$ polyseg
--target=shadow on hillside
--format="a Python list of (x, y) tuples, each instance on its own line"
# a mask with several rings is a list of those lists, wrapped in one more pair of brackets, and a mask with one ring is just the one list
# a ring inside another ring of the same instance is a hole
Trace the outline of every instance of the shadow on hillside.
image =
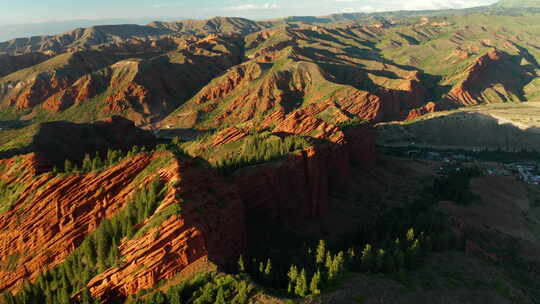
[(199, 130), (191, 128), (171, 128), (169, 129), (160, 129), (155, 131), (154, 133), (157, 138), (163, 140), (171, 140), (177, 136), (181, 141), (192, 141), (197, 139), (206, 134), (211, 134), (216, 130)]
[(50, 169), (54, 166), (63, 167), (65, 159), (69, 159), (76, 164), (81, 164), (85, 154), (94, 155), (98, 152), (104, 159), (109, 149), (129, 151), (134, 145), (152, 147), (158, 142), (152, 133), (138, 128), (131, 121), (117, 116), (106, 122), (87, 123), (79, 124), (70, 122), (62, 121), (43, 123), (39, 125), (36, 133), (32, 135), (32, 139), (30, 144), (24, 147), (16, 148), (0, 152), (0, 158), (6, 158), (21, 154), (30, 153), (36, 153), (39, 159), (44, 160), (45, 164), (39, 164), (44, 168), (36, 168), (40, 171), (45, 171)]
[(28, 126), (32, 123), (30, 121), (12, 120), (7, 120), (3, 121), (0, 121), (0, 131), (7, 130), (15, 130), (23, 128)]
[(367, 91), (375, 95), (380, 94), (381, 90), (395, 94), (403, 93), (403, 91), (392, 89), (387, 90), (382, 86), (375, 83), (369, 76), (369, 74), (394, 80), (405, 79), (392, 71), (386, 70), (376, 70), (355, 61), (358, 60), (366, 60), (384, 64), (392, 65), (409, 72), (419, 72), (419, 79), (421, 83), (427, 90), (427, 95), (425, 100), (439, 100), (450, 91), (451, 85), (442, 86), (437, 84), (442, 80), (441, 76), (428, 74), (419, 69), (412, 66), (402, 65), (396, 63), (379, 55), (380, 50), (371, 45), (371, 50), (362, 49), (352, 46), (345, 46), (343, 55), (353, 58), (350, 60), (335, 55), (340, 55), (329, 51), (307, 47), (303, 49), (308, 56), (323, 69), (323, 71), (332, 77), (331, 81), (344, 85), (349, 85), (359, 90)]
[[(501, 52), (502, 56), (501, 60), (493, 61), (482, 69), (481, 79), (473, 81), (475, 83), (466, 84), (468, 90), (472, 92), (473, 96), (478, 96), (486, 102), (490, 101), (479, 94), (484, 90), (492, 88), (498, 85), (502, 85), (506, 91), (518, 97), (520, 101), (527, 101), (526, 94), (524, 90), (527, 85), (537, 77), (537, 70), (539, 66), (536, 60), (527, 50), (516, 45), (519, 50), (519, 55), (511, 55), (505, 52)], [(497, 90), (494, 90), (501, 101), (508, 102), (515, 101), (510, 99)], [(526, 65), (522, 60), (527, 60)]]
[[(391, 144), (391, 142), (413, 142), (417, 145), (453, 147), (464, 148), (479, 150), (494, 150), (499, 149), (507, 151), (534, 150), (540, 151), (540, 127), (527, 127), (521, 128), (513, 124), (506, 120), (499, 119), (491, 115), (475, 112), (460, 112), (444, 116), (439, 116), (427, 119), (412, 122), (403, 126), (407, 135), (394, 127), (390, 126), (387, 130), (382, 131), (381, 137), (385, 137), (385, 141)], [(405, 136), (400, 139), (400, 135)]]

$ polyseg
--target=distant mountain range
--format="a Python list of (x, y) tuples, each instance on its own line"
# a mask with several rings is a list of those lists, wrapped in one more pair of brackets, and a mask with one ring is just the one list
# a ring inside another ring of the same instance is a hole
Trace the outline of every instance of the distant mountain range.
[[(145, 17), (143, 18), (114, 18), (110, 19), (80, 20), (74, 20), (20, 24), (0, 25), (0, 42), (22, 37), (43, 36), (54, 35), (69, 31), (75, 28), (86, 28), (100, 25), (133, 24), (142, 25), (150, 23), (157, 20), (170, 22), (171, 21), (181, 20), (182, 18)], [(374, 13), (352, 13), (334, 14), (320, 17), (308, 16), (293, 16), (280, 19), (283, 22), (295, 22), (322, 23), (352, 21), (356, 22), (384, 17), (395, 16), (393, 17), (414, 16), (432, 14), (440, 14), (445, 12), (445, 10), (436, 10), (432, 11), (402, 11), (398, 12), (394, 11)], [(478, 7), (474, 8), (457, 10), (447, 10), (447, 12), (453, 14), (460, 13), (469, 13), (475, 11), (485, 10), (491, 8), (540, 8), (540, 1), (536, 0), (502, 0), (491, 6)]]
[(59, 21), (22, 24), (12, 24), (0, 26), (0, 41), (4, 41), (21, 37), (42, 36), (55, 34), (65, 32), (77, 28), (90, 27), (98, 25), (127, 24), (146, 24), (156, 20), (171, 21), (178, 18), (152, 18), (128, 18), (124, 19), (120, 18), (110, 19), (80, 20)]
[(496, 7), (515, 8), (539, 8), (540, 6), (540, 1), (536, 0), (501, 0), (501, 1), (493, 5)]

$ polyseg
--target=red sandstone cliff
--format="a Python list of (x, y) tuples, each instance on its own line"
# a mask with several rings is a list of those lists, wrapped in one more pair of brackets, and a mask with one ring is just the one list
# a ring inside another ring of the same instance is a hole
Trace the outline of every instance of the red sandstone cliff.
[(157, 212), (166, 208), (172, 204), (181, 204), (181, 214), (173, 216), (137, 239), (122, 242), (119, 247), (123, 262), (121, 266), (112, 268), (92, 279), (88, 285), (91, 293), (98, 298), (124, 296), (136, 293), (140, 290), (150, 288), (160, 281), (172, 279), (191, 265), (202, 260), (222, 266), (231, 265), (245, 249), (245, 230), (244, 207), (236, 189), (225, 183), (213, 173), (205, 169), (196, 168), (192, 161), (176, 161), (166, 170), (168, 180), (176, 185), (170, 189), (167, 196)]
[(40, 273), (61, 263), (83, 240), (85, 235), (95, 230), (103, 219), (112, 217), (123, 207), (131, 193), (156, 174), (169, 185), (165, 200), (156, 213), (173, 204), (180, 204), (181, 214), (173, 216), (136, 239), (122, 241), (119, 247), (123, 263), (93, 278), (88, 285), (92, 295), (106, 298), (126, 296), (156, 285), (158, 281), (171, 279), (200, 263), (227, 266), (242, 253), (246, 245), (245, 216), (256, 210), (286, 220), (293, 225), (324, 216), (329, 208), (328, 199), (329, 190), (347, 183), (352, 160), (365, 168), (374, 166), (374, 132), (366, 125), (345, 131), (342, 142), (324, 144), (290, 156), (285, 160), (244, 169), (235, 174), (232, 183), (228, 183), (207, 169), (197, 167), (194, 162), (174, 159), (164, 166), (147, 171), (152, 160), (164, 155), (141, 154), (104, 171), (89, 174), (53, 177), (49, 174), (35, 175), (41, 161), (32, 155), (0, 161), (6, 169), (0, 172), (0, 178), (4, 183), (25, 185), (23, 193), (6, 213), (0, 214), (0, 258), (3, 264), (17, 256), (13, 270), (1, 269), (0, 273), (4, 278), (0, 283), (0, 290), (17, 290), (24, 281), (35, 279)]
[(241, 170), (234, 175), (234, 182), (240, 191), (239, 193), (246, 206), (248, 212), (263, 213), (267, 216), (278, 218), (291, 225), (298, 225), (308, 219), (312, 219), (324, 216), (329, 208), (328, 199), (330, 189), (338, 189), (346, 184), (349, 177), (352, 163), (356, 163), (360, 168), (369, 169), (375, 166), (375, 134), (371, 127), (366, 125), (346, 130), (341, 143), (330, 143), (313, 147), (299, 153), (288, 156), (286, 160), (275, 163), (261, 165)]
[(62, 262), (82, 241), (87, 233), (92, 232), (104, 218), (110, 218), (124, 205), (128, 196), (139, 184), (131, 184), (134, 179), (152, 159), (152, 155), (142, 155), (125, 161), (106, 171), (84, 175), (76, 175), (65, 177), (54, 177), (48, 174), (34, 176), (33, 170), (36, 160), (32, 154), (13, 159), (1, 161), (7, 170), (0, 171), (0, 179), (5, 183), (25, 187), (10, 210), (0, 215), (0, 250), (2, 262), (6, 263), (10, 257), (17, 257), (13, 271), (0, 268), (0, 290), (18, 288), (25, 280), (34, 279), (41, 273)]

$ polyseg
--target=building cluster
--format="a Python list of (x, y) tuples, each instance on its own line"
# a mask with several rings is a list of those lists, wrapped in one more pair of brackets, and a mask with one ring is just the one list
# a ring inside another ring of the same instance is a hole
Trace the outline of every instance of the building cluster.
[(406, 156), (411, 158), (434, 161), (443, 163), (438, 172), (439, 175), (446, 175), (453, 171), (458, 171), (462, 168), (461, 164), (466, 163), (482, 163), (481, 167), (486, 175), (494, 175), (511, 176), (530, 184), (540, 185), (540, 161), (525, 161), (508, 163), (501, 166), (494, 166), (490, 163), (482, 162), (482, 160), (473, 156), (466, 155), (456, 152), (438, 152), (422, 150), (410, 150), (405, 152)]
[(477, 160), (475, 157), (465, 155), (460, 153), (448, 152), (437, 152), (429, 151), (421, 150), (423, 151), (417, 150), (411, 150), (406, 152), (407, 156), (413, 158), (426, 160), (442, 162), (447, 163), (470, 162)]
[(514, 163), (506, 164), (505, 167), (521, 180), (527, 183), (533, 184), (537, 185), (540, 184), (540, 166), (539, 162), (516, 162)]

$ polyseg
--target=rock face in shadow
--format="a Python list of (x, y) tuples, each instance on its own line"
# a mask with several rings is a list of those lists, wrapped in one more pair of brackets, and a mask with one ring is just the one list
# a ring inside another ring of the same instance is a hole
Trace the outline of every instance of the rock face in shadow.
[(292, 226), (298, 226), (307, 220), (324, 217), (329, 207), (329, 192), (333, 189), (339, 189), (347, 184), (352, 163), (367, 170), (375, 166), (376, 153), (375, 148), (375, 133), (368, 125), (345, 131), (344, 142), (337, 144), (329, 143), (313, 147), (299, 153), (290, 156), (285, 160), (274, 163), (261, 165), (239, 171), (234, 175), (234, 182), (239, 189), (239, 193), (246, 205), (247, 211), (279, 220)]

